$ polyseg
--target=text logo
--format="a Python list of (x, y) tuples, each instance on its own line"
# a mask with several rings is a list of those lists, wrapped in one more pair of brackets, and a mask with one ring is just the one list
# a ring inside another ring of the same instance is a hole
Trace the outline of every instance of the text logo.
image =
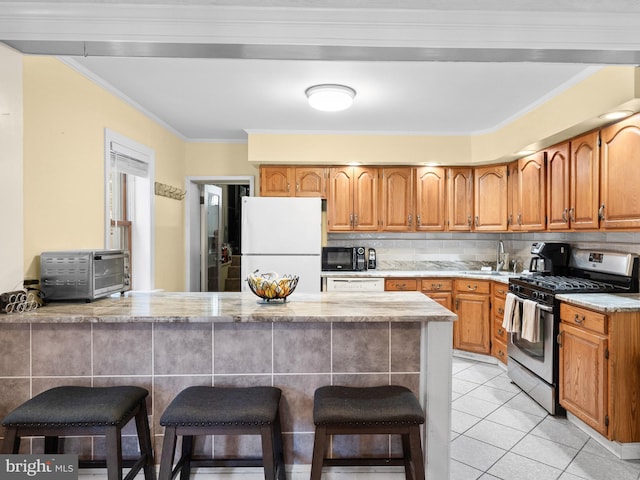
[(78, 456), (70, 454), (50, 455), (25, 455), (15, 454), (13, 455), (0, 455), (0, 480), (78, 480)]

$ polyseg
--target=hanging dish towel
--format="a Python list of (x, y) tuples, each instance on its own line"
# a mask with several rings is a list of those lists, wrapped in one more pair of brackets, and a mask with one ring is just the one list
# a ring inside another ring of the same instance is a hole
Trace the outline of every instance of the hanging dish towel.
[(522, 326), (521, 338), (535, 344), (540, 341), (540, 329), (539, 316), (537, 310), (537, 305), (535, 301), (528, 300), (524, 300), (523, 303)]
[(502, 326), (507, 332), (520, 332), (520, 314), (519, 301), (517, 296), (509, 292), (506, 297), (505, 304), (503, 321)]

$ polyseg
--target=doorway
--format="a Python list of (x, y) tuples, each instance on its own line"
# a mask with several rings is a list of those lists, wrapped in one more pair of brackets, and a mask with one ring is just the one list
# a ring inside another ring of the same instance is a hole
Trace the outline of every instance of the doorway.
[[(241, 214), (241, 197), (254, 194), (254, 180), (253, 176), (239, 177), (213, 177), (187, 177), (187, 192), (185, 197), (186, 219), (186, 291), (198, 292), (203, 291), (239, 291), (241, 230), (240, 226)], [(237, 279), (234, 275), (237, 270)]]

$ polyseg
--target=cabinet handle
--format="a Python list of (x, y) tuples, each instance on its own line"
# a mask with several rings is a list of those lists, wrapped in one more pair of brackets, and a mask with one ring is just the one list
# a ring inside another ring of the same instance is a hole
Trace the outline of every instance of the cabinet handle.
[(604, 215), (605, 204), (602, 204), (599, 209), (598, 212), (598, 218), (601, 220), (605, 220), (605, 213)]
[(455, 302), (455, 309), (458, 310), (459, 304), (459, 299), (456, 299)]
[(477, 284), (472, 287), (471, 285), (469, 285), (467, 287), (467, 289), (470, 290), (474, 291), (477, 290), (478, 287)]
[(503, 328), (499, 328), (498, 333), (501, 337), (504, 333), (504, 329)]
[(565, 208), (562, 213), (562, 219), (564, 223), (568, 223), (568, 215), (567, 217), (568, 210), (569, 209)]
[(585, 321), (585, 317), (583, 314), (580, 318), (579, 314), (576, 313), (574, 319), (575, 322), (578, 323), (582, 323)]
[(287, 192), (289, 193), (291, 191), (290, 186), (289, 182), (288, 184), (287, 182)]
[(475, 226), (478, 227), (479, 225), (479, 216), (476, 216), (475, 219)]
[(504, 295), (506, 293), (505, 290), (498, 290), (498, 293), (502, 295)]
[(350, 218), (349, 222), (351, 227), (354, 227), (355, 226), (354, 221), (354, 215), (352, 214), (350, 214)]
[(504, 355), (504, 353), (501, 349), (498, 353), (498, 354), (499, 357), (503, 357)]
[(296, 191), (299, 192), (300, 190), (300, 186), (299, 182), (296, 182)]
[(557, 345), (558, 343), (559, 347), (562, 347), (562, 340), (561, 342), (562, 336), (562, 332), (560, 332), (557, 336)]
[(418, 214), (416, 217), (416, 226), (421, 226), (421, 216)]
[(468, 226), (471, 226), (472, 224), (472, 219), (471, 215), (469, 215), (467, 221)]
[(504, 314), (504, 309), (500, 307), (498, 309), (498, 313), (500, 314)]
[(412, 226), (412, 216), (410, 213), (408, 216), (408, 226)]
[(572, 206), (572, 208), (570, 208), (569, 213), (571, 222), (575, 222), (575, 210)]
[(440, 290), (442, 288), (442, 284), (433, 284), (432, 282), (431, 287), (434, 290)]
[(359, 222), (358, 215), (356, 214), (354, 214), (354, 226), (358, 226)]
[(520, 212), (517, 217), (517, 221), (518, 225), (522, 226), (522, 215)]
[(511, 226), (512, 222), (513, 214), (509, 214), (508, 217), (507, 222), (507, 226)]

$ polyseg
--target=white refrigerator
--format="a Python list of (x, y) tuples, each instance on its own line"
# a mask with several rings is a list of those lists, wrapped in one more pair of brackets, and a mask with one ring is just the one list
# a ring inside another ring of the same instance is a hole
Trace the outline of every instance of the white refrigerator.
[(299, 281), (292, 297), (297, 293), (321, 292), (321, 241), (322, 229), (321, 200), (317, 198), (256, 197), (242, 197), (241, 246), (241, 291), (250, 291), (246, 279), (249, 274), (258, 269), (261, 273), (276, 272), (281, 275), (290, 274), (299, 276)]

